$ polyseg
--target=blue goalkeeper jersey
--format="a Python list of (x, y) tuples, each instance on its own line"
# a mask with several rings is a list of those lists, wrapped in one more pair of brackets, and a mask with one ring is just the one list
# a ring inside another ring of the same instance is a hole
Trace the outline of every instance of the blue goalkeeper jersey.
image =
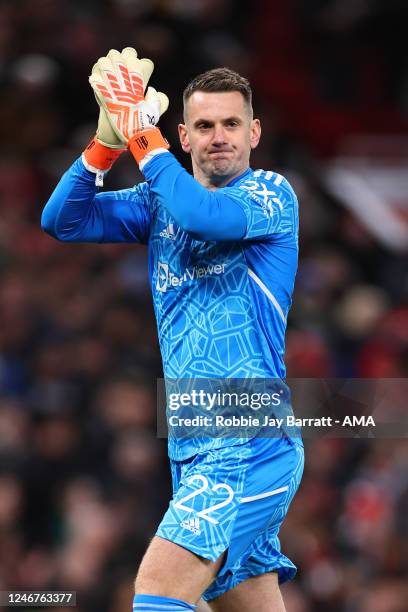
[[(287, 180), (277, 172), (248, 169), (225, 187), (212, 191), (207, 190), (186, 172), (170, 152), (155, 155), (144, 167), (145, 182), (121, 191), (96, 193), (95, 178), (79, 158), (63, 176), (43, 211), (42, 222), (43, 229), (60, 240), (75, 242), (134, 242), (148, 245), (149, 273), (165, 379), (225, 378), (244, 379), (281, 379), (285, 377), (284, 355), (286, 322), (297, 268), (298, 244), (298, 207), (296, 195)], [(169, 441), (169, 456), (178, 460), (188, 458), (205, 449), (240, 444), (238, 439), (187, 436)]]

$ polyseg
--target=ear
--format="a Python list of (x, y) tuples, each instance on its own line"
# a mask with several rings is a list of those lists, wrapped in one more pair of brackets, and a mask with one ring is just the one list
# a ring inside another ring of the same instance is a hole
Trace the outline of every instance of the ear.
[(191, 153), (191, 148), (189, 142), (187, 131), (185, 124), (179, 124), (178, 127), (178, 132), (180, 141), (183, 151), (187, 153)]
[(251, 149), (255, 149), (258, 145), (261, 135), (261, 127), (259, 119), (254, 119), (251, 121), (250, 132), (250, 143)]

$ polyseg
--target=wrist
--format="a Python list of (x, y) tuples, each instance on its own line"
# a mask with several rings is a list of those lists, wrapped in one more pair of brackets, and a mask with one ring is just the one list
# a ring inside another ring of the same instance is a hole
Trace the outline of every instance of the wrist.
[(114, 147), (108, 146), (99, 141), (96, 136), (95, 136), (86, 147), (83, 153), (83, 157), (86, 162), (86, 165), (89, 170), (94, 172), (101, 171), (108, 171), (119, 156), (128, 149), (124, 147)]
[(98, 187), (102, 187), (104, 174), (108, 171), (119, 156), (128, 149), (121, 147), (114, 147), (108, 146), (99, 141), (96, 136), (95, 136), (86, 147), (82, 155), (82, 160), (87, 170), (95, 174), (95, 183)]
[(129, 149), (141, 169), (155, 154), (161, 153), (166, 151), (169, 149), (169, 145), (166, 139), (162, 135), (160, 131), (157, 127), (137, 132), (129, 141)]

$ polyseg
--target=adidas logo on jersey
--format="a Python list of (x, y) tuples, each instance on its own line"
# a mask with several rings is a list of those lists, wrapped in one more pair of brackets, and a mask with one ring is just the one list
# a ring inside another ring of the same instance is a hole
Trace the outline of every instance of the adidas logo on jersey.
[(161, 231), (159, 235), (164, 238), (170, 239), (171, 240), (175, 240), (176, 238), (174, 230), (174, 226), (173, 223), (169, 223), (167, 227), (162, 231)]
[(201, 533), (200, 524), (199, 518), (190, 518), (192, 519), (187, 519), (183, 520), (180, 524), (181, 527), (190, 531), (196, 535), (198, 535)]

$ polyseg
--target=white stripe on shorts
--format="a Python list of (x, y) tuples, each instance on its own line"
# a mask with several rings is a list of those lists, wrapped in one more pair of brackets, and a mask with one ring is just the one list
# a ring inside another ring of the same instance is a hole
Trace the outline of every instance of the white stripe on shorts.
[(252, 496), (246, 497), (241, 498), (240, 502), (243, 503), (251, 502), (256, 500), (261, 499), (268, 497), (287, 491), (289, 487), (286, 486), (267, 492)]

